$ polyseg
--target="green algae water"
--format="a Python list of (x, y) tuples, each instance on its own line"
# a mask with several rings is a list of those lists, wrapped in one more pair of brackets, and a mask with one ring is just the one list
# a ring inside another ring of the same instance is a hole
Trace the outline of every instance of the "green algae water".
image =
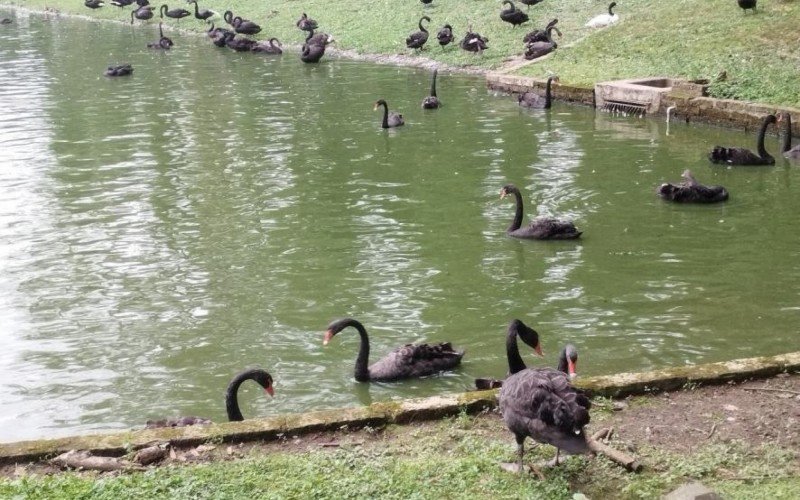
[[(0, 12), (15, 23), (0, 27), (0, 327), (0, 441), (137, 427), (152, 418), (193, 414), (225, 421), (223, 392), (231, 376), (245, 367), (262, 366), (274, 376), (276, 396), (268, 400), (254, 384), (240, 394), (245, 417), (340, 407), (468, 390), (474, 377), (505, 374), (504, 333), (509, 319), (520, 318), (540, 331), (545, 359), (525, 358), (532, 365), (555, 365), (559, 348), (569, 340), (580, 349), (579, 372), (585, 375), (644, 370), (797, 350), (800, 313), (800, 265), (796, 234), (800, 169), (779, 159), (775, 167), (729, 168), (708, 165), (705, 154), (715, 144), (755, 147), (752, 134), (605, 114), (557, 103), (549, 112), (521, 110), (512, 98), (487, 92), (483, 78), (440, 73), (438, 89), (444, 107), (433, 112), (419, 109), (431, 83), (429, 71), (324, 58), (320, 65), (301, 64), (295, 46), (276, 58), (217, 49), (204, 38), (168, 33), (177, 45), (169, 52), (148, 51), (144, 44), (158, 39), (157, 28)], [(322, 335), (329, 321), (347, 315), (361, 320), (371, 334), (373, 361), (402, 343), (447, 340), (468, 352), (459, 371), (435, 377), (392, 384), (358, 384), (352, 377), (359, 336), (346, 330), (323, 348)], [(573, 219), (584, 234), (582, 240), (554, 242), (517, 241), (504, 235), (515, 209), (508, 200), (499, 201), (500, 188), (511, 181), (523, 190), (527, 216), (550, 214)], [(714, 207), (665, 204), (653, 193), (660, 182), (677, 180), (687, 167), (703, 182), (727, 186), (731, 201)], [(406, 117), (406, 127), (384, 131), (371, 105), (381, 97)], [(101, 76), (107, 64), (132, 63), (133, 77), (112, 79)]]

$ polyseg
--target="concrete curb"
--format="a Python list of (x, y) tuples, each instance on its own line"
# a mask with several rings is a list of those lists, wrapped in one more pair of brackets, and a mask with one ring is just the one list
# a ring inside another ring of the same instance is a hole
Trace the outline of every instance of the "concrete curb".
[[(0, 444), (0, 465), (34, 461), (49, 458), (73, 449), (86, 450), (98, 455), (119, 456), (158, 442), (168, 442), (177, 447), (195, 446), (207, 442), (236, 442), (277, 439), (281, 435), (295, 435), (346, 428), (379, 427), (389, 424), (404, 424), (456, 415), (463, 411), (474, 413), (497, 407), (497, 389), (393, 402), (375, 403), (366, 407), (322, 411), (200, 426), (162, 429), (134, 430), (124, 432)], [(640, 373), (628, 373), (579, 379), (575, 385), (584, 389), (593, 396), (618, 397), (679, 389), (687, 386), (717, 384), (754, 378), (773, 376), (783, 372), (800, 372), (800, 351), (776, 356), (741, 359), (725, 362), (690, 366)]]

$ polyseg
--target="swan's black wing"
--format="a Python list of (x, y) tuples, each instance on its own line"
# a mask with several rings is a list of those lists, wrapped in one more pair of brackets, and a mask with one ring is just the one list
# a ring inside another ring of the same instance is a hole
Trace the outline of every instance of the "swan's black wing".
[(771, 156), (763, 158), (750, 150), (745, 148), (728, 148), (721, 146), (715, 146), (709, 155), (709, 160), (713, 163), (717, 164), (740, 165), (769, 165), (774, 164), (774, 160)]
[(429, 32), (420, 31), (413, 33), (407, 37), (406, 42), (407, 47), (416, 49), (421, 48), (427, 41), (429, 36)]
[(700, 184), (681, 184), (677, 185), (666, 183), (659, 187), (658, 194), (663, 198), (672, 201), (682, 203), (712, 203), (724, 201), (728, 199), (729, 195), (728, 191), (722, 186), (708, 186)]
[(369, 367), (370, 379), (378, 381), (387, 381), (419, 377), (430, 375), (446, 370), (452, 369), (459, 365), (464, 354), (464, 351), (455, 351), (448, 342), (435, 344), (408, 344), (396, 349), (380, 360)]
[(531, 92), (526, 92), (518, 96), (518, 102), (520, 106), (532, 108), (544, 108), (546, 101), (545, 97), (535, 93)]
[(507, 233), (514, 237), (530, 239), (548, 240), (555, 239), (575, 239), (580, 237), (582, 232), (578, 230), (571, 221), (566, 221), (548, 217), (540, 217), (531, 221), (529, 225)]

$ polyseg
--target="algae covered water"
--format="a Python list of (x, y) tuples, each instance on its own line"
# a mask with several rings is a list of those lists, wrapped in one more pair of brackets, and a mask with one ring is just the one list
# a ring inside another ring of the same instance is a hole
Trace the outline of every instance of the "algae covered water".
[[(737, 132), (621, 117), (557, 103), (549, 113), (520, 110), (512, 98), (487, 92), (482, 78), (440, 73), (439, 94), (445, 106), (433, 112), (419, 109), (430, 83), (428, 71), (327, 59), (318, 65), (303, 65), (292, 48), (278, 59), (217, 49), (204, 39), (169, 33), (176, 45), (169, 53), (147, 51), (145, 44), (158, 38), (156, 29), (22, 14), (0, 31), (0, 91), (4, 119), (0, 124), (0, 291), (0, 441), (141, 426), (149, 418), (194, 414), (224, 421), (223, 391), (233, 374), (246, 367), (263, 366), (274, 376), (276, 397), (267, 401), (256, 386), (244, 390), (241, 396), (245, 417), (337, 407), (469, 389), (474, 377), (505, 373), (504, 332), (509, 319), (519, 318), (539, 330), (546, 358), (528, 362), (553, 365), (561, 345), (569, 340), (579, 348), (581, 374), (605, 374), (779, 353), (797, 348), (800, 286), (796, 230), (800, 169), (779, 160), (775, 167), (727, 169), (709, 165), (704, 157), (713, 144), (753, 146), (754, 137)], [(373, 360), (402, 343), (447, 340), (468, 351), (461, 369), (443, 376), (392, 384), (358, 384), (352, 378), (359, 337), (347, 330), (323, 348), (321, 335), (330, 321), (347, 315), (363, 321), (371, 335)], [(498, 193), (509, 181), (523, 190), (527, 216), (550, 214), (572, 218), (585, 235), (570, 243), (517, 241), (505, 235), (514, 207)], [(677, 206), (664, 203), (653, 194), (658, 183), (678, 178), (689, 167), (702, 182), (727, 186), (731, 201), (718, 206)], [(371, 105), (381, 97), (406, 117), (405, 127), (384, 132)], [(136, 68), (130, 79), (103, 78), (105, 66), (125, 62)]]

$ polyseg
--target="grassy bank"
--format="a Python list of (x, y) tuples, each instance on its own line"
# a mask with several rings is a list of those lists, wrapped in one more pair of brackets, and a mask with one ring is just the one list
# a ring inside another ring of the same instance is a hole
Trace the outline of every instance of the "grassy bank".
[[(50, 476), (26, 476), (20, 479), (0, 482), (0, 498), (97, 499), (158, 498), (453, 498), (519, 498), (570, 499), (578, 491), (591, 498), (656, 498), (690, 478), (699, 479), (729, 499), (776, 498), (800, 498), (800, 485), (792, 452), (771, 446), (751, 446), (741, 441), (708, 443), (695, 448), (690, 456), (638, 444), (636, 452), (648, 466), (642, 474), (630, 474), (602, 458), (572, 457), (558, 469), (543, 469), (544, 481), (531, 476), (519, 477), (500, 470), (497, 462), (513, 460), (515, 447), (511, 436), (497, 415), (461, 416), (440, 422), (323, 436), (289, 439), (270, 450), (259, 448), (232, 452), (223, 445), (216, 446), (216, 460), (209, 456), (199, 458), (210, 462), (190, 465), (172, 465), (119, 476), (69, 473)], [(528, 461), (540, 463), (552, 457), (553, 448), (539, 446), (530, 453)], [(230, 460), (241, 453), (242, 459)]]
[[(321, 29), (336, 36), (338, 48), (355, 52), (389, 55), (413, 55), (404, 42), (406, 36), (417, 29), (417, 22), (422, 14), (431, 17), (430, 29), (433, 35), (444, 23), (452, 24), (459, 39), (464, 35), (468, 22), (477, 31), (489, 38), (489, 49), (481, 55), (468, 53), (452, 45), (445, 49), (440, 48), (432, 36), (421, 56), (453, 66), (499, 69), (521, 59), (523, 34), (557, 16), (563, 36), (557, 51), (549, 58), (517, 70), (520, 74), (538, 77), (557, 72), (565, 83), (591, 86), (595, 81), (657, 75), (712, 79), (713, 96), (760, 101), (785, 106), (800, 106), (800, 36), (794, 27), (800, 16), (800, 3), (781, 0), (761, 0), (758, 14), (744, 14), (732, 0), (672, 0), (630, 0), (617, 6), (620, 23), (610, 28), (594, 31), (582, 26), (588, 19), (605, 10), (606, 0), (573, 0), (547, 1), (528, 10), (531, 21), (516, 29), (499, 19), (500, 2), (482, 0), (454, 3), (450, 0), (435, 0), (430, 8), (414, 0), (399, 2), (391, 0), (329, 2), (324, 0), (273, 0), (266, 3), (247, 0), (212, 0), (201, 3), (201, 7), (222, 12), (226, 9), (261, 24), (264, 29), (258, 38), (276, 37), (289, 44), (301, 44), (304, 35), (293, 25), (303, 11), (319, 22)], [(12, 3), (36, 10), (55, 9), (61, 12), (129, 22), (130, 8), (119, 9), (111, 5), (92, 11), (75, 0), (19, 0)], [(167, 25), (198, 31), (205, 29), (201, 21), (191, 17), (178, 21), (167, 19)], [(727, 77), (720, 82), (715, 79), (723, 70)]]

